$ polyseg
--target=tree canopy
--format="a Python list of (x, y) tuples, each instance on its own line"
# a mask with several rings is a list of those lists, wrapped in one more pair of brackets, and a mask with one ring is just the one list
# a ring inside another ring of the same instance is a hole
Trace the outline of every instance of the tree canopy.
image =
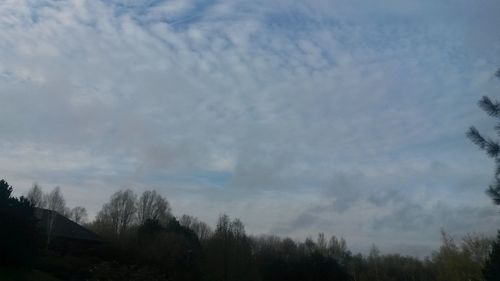
[(34, 214), (34, 208), (30, 200), (24, 197), (17, 198), (12, 196), (12, 187), (3, 178), (0, 182), (0, 224), (1, 228), (0, 235), (0, 264), (7, 265), (23, 266), (30, 265), (35, 261), (38, 249), (38, 233), (36, 227), (36, 220)]

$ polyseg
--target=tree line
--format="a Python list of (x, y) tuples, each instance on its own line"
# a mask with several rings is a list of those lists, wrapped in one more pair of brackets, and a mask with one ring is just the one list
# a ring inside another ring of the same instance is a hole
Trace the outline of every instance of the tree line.
[[(242, 221), (224, 214), (219, 217), (214, 227), (189, 215), (175, 216), (167, 199), (154, 190), (144, 191), (139, 197), (131, 190), (121, 190), (111, 195), (93, 220), (89, 221), (87, 216), (74, 215), (82, 213), (66, 207), (60, 187), (44, 195), (40, 186), (35, 184), (25, 197), (16, 198), (11, 195), (12, 187), (3, 179), (0, 183), (0, 225), (9, 227), (0, 233), (2, 265), (33, 267), (64, 280), (141, 280), (272, 281), (286, 280), (291, 281), (341, 280), (364, 281), (427, 281), (498, 280), (498, 257), (500, 250), (500, 235), (496, 239), (478, 234), (467, 235), (457, 242), (453, 237), (442, 231), (442, 246), (425, 259), (395, 254), (381, 254), (377, 247), (373, 245), (368, 255), (355, 254), (350, 251), (344, 238), (322, 234), (300, 241), (272, 235), (253, 236), (247, 234)], [(37, 232), (33, 211), (35, 206), (50, 208), (96, 232), (105, 242), (97, 246), (73, 252), (54, 250)]]

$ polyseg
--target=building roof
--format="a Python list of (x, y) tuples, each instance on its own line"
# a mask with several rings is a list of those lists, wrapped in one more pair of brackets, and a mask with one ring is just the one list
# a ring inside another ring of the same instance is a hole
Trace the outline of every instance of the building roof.
[(84, 241), (89, 242), (100, 242), (101, 238), (96, 234), (88, 229), (74, 222), (55, 211), (39, 208), (35, 208), (35, 216), (39, 221), (39, 225), (43, 231), (48, 231), (48, 229), (51, 229), (50, 234), (53, 237), (61, 238)]

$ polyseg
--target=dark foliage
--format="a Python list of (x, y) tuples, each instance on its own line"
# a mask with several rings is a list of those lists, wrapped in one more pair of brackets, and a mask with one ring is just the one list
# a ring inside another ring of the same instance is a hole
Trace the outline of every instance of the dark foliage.
[(285, 280), (290, 281), (296, 281), (307, 280), (311, 281), (330, 280), (352, 280), (344, 267), (340, 265), (338, 260), (331, 253), (324, 250), (311, 240), (308, 240), (304, 243), (297, 243), (288, 238), (283, 240), (277, 237), (272, 237), (258, 240), (254, 240), (253, 244), (258, 271), (260, 276), (263, 281)]
[(350, 280), (350, 278), (346, 271), (331, 257), (325, 256), (318, 252), (315, 252), (308, 255), (301, 255), (291, 258), (280, 256), (271, 256), (260, 260), (260, 265), (259, 267), (262, 280), (283, 280), (295, 281), (308, 280), (312, 281), (333, 280)]
[(496, 281), (500, 280), (500, 230), (497, 235), (497, 240), (493, 243), (491, 251), (488, 260), (487, 260), (483, 270), (484, 277), (486, 281)]
[(201, 276), (200, 266), (201, 258), (201, 246), (195, 233), (191, 230), (180, 225), (176, 219), (172, 218), (164, 228), (158, 220), (146, 220), (144, 224), (139, 227), (137, 234), (137, 241), (136, 250), (144, 265), (154, 266), (160, 269), (162, 273), (171, 280), (187, 281), (196, 280), (200, 280)]
[(4, 180), (0, 180), (0, 224), (1, 228), (0, 235), (0, 264), (12, 266), (31, 266), (35, 261), (38, 251), (38, 244), (39, 238), (36, 226), (36, 220), (34, 214), (34, 209), (30, 201), (23, 197), (18, 198), (12, 197), (12, 187)]

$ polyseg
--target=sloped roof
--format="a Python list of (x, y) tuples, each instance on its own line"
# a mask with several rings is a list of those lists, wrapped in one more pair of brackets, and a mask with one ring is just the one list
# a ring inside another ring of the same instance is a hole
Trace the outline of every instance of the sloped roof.
[(51, 228), (51, 236), (54, 237), (79, 240), (90, 242), (99, 242), (101, 241), (100, 237), (93, 232), (86, 228), (74, 222), (55, 211), (39, 208), (35, 208), (35, 217), (39, 220), (39, 224), (43, 231), (47, 231), (47, 229)]

